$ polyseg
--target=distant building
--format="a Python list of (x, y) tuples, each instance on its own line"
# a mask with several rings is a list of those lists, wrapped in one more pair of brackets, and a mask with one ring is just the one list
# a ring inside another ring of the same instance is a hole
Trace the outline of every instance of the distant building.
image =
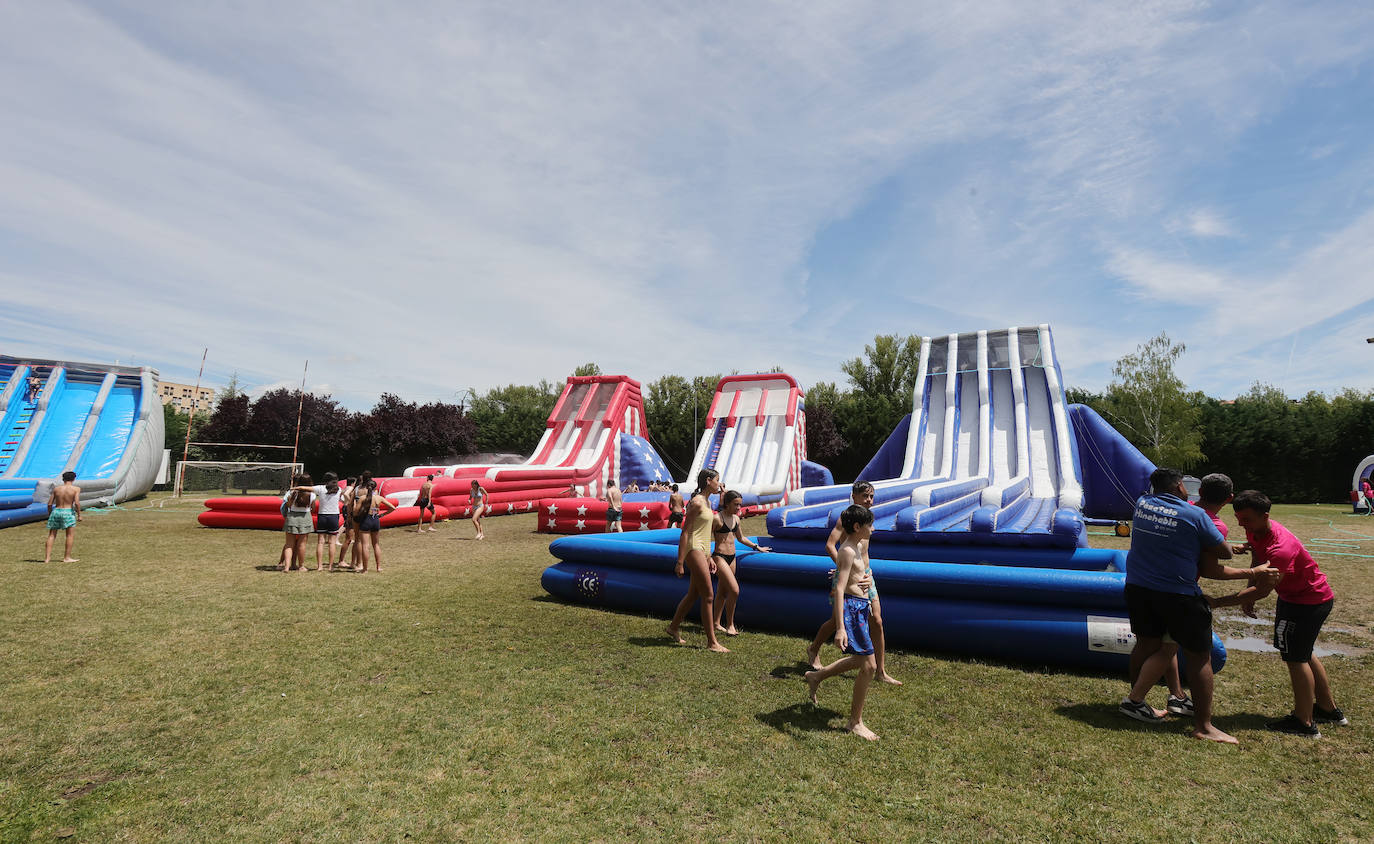
[(166, 381), (159, 381), (158, 392), (163, 404), (173, 404), (180, 413), (190, 413), (193, 409), (198, 412), (207, 412), (213, 410), (218, 389), (211, 387), (201, 386), (198, 393), (195, 385), (182, 384)]

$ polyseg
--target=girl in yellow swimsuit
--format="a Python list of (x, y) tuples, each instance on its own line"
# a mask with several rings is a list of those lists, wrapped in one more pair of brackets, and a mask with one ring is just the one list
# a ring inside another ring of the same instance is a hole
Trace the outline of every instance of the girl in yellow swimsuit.
[(710, 556), (713, 516), (708, 496), (720, 490), (719, 474), (713, 469), (704, 469), (698, 474), (697, 489), (688, 504), (679, 542), (675, 574), (680, 577), (690, 570), (690, 586), (667, 629), (668, 636), (677, 644), (684, 644), (679, 628), (694, 603), (700, 598), (700, 617), (707, 636), (708, 650), (725, 654), (729, 650), (718, 642), (715, 633)]

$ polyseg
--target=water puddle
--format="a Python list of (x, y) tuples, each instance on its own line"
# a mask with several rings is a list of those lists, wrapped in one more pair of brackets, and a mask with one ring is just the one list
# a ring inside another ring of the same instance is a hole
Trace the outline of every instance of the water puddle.
[[(1238, 636), (1224, 638), (1224, 645), (1228, 651), (1233, 650), (1260, 653), (1278, 653), (1269, 640), (1251, 636)], [(1320, 642), (1314, 646), (1313, 654), (1320, 658), (1329, 657), (1334, 655), (1352, 657), (1359, 656), (1367, 652), (1367, 649)]]

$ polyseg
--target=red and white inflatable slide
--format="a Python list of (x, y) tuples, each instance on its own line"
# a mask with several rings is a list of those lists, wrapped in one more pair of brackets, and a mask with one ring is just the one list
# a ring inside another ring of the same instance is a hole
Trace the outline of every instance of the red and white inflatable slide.
[(426, 475), (435, 474), (434, 503), (448, 507), (455, 517), (471, 515), (471, 482), (477, 479), (488, 494), (488, 514), (527, 512), (536, 509), (541, 498), (600, 497), (610, 479), (618, 476), (622, 434), (642, 437), (647, 432), (639, 382), (626, 376), (570, 376), (551, 414), (544, 433), (533, 454), (523, 464), (507, 465), (466, 464), (409, 467), (402, 477), (381, 481), (382, 493), (411, 504)]

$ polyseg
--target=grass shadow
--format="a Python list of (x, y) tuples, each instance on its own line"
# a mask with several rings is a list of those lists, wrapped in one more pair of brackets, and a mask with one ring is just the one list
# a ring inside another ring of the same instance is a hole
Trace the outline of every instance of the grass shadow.
[(771, 677), (782, 679), (803, 677), (807, 671), (813, 670), (808, 663), (801, 661), (777, 666), (768, 672)]
[(760, 713), (755, 716), (758, 721), (786, 735), (797, 735), (808, 732), (845, 732), (841, 727), (832, 726), (831, 722), (838, 717), (842, 717), (842, 713), (803, 701), (766, 713)]
[(664, 634), (663, 635), (653, 636), (629, 637), (627, 643), (640, 647), (658, 647), (681, 648), (690, 648), (691, 646), (676, 643)]
[[(1080, 703), (1057, 707), (1055, 711), (1061, 716), (1095, 728), (1118, 731), (1147, 732), (1167, 731), (1171, 726), (1183, 729), (1192, 728), (1192, 717), (1169, 716), (1157, 725), (1136, 721), (1121, 714), (1114, 705), (1106, 703)], [(1226, 732), (1245, 731), (1265, 731), (1265, 724), (1273, 717), (1255, 713), (1231, 713), (1213, 717), (1213, 725)]]

